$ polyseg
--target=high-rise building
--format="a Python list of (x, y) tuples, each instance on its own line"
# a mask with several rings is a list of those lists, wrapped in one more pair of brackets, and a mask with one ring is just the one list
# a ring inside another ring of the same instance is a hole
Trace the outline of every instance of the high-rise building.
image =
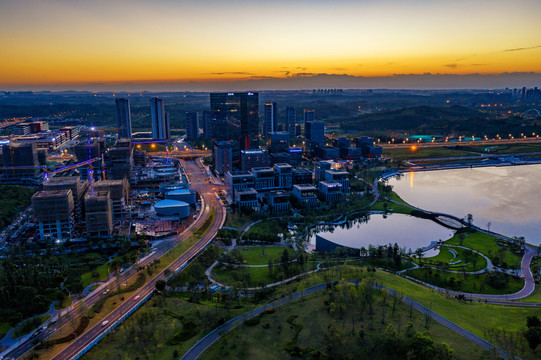
[(165, 112), (163, 99), (157, 98), (155, 97), (150, 100), (151, 112), (151, 119), (152, 135), (153, 139), (170, 139), (170, 134), (168, 114)]
[(212, 118), (211, 111), (206, 110), (202, 112), (203, 132), (203, 137), (207, 139), (211, 139), (213, 138), (212, 133)]
[(214, 169), (218, 174), (222, 175), (231, 170), (232, 170), (233, 155), (232, 153), (233, 147), (231, 143), (226, 141), (218, 141), (214, 143), (214, 149), (213, 153), (214, 159)]
[(315, 110), (304, 109), (304, 123), (311, 121), (315, 121)]
[(316, 121), (309, 121), (305, 123), (305, 135), (308, 140), (313, 143), (319, 145), (324, 145), (325, 139), (324, 135), (325, 129), (324, 122)]
[(194, 140), (199, 138), (199, 114), (196, 112), (186, 112), (186, 138), (189, 140)]
[(286, 127), (285, 131), (288, 131), (290, 134), (290, 139), (294, 139), (296, 136), (296, 126), (295, 128), (296, 122), (296, 108), (293, 106), (287, 106), (286, 109)]
[(246, 92), (242, 93), (210, 93), (210, 104), (212, 120), (212, 134), (214, 139), (219, 140), (235, 140), (239, 141), (241, 150), (245, 150), (257, 147), (259, 131), (258, 93)]
[(264, 129), (264, 136), (267, 137), (269, 136), (269, 133), (273, 132), (278, 131), (277, 110), (277, 106), (276, 102), (266, 102), (264, 105), (264, 114), (265, 118)]
[(268, 134), (269, 138), (270, 152), (273, 154), (280, 152), (289, 152), (289, 132), (272, 132)]
[(255, 167), (264, 167), (269, 166), (269, 157), (267, 152), (259, 149), (255, 150), (241, 150), (241, 171), (249, 171)]
[(130, 104), (129, 99), (121, 98), (115, 99), (116, 108), (117, 126), (117, 130), (118, 138), (131, 138), (132, 133), (131, 120)]

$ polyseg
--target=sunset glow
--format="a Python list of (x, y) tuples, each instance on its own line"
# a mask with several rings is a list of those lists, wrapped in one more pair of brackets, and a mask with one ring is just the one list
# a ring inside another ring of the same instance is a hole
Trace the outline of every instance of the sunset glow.
[(135, 0), (88, 1), (72, 0), (1, 0), (0, 5), (0, 42), (2, 46), (2, 65), (0, 69), (0, 84), (44, 84), (110, 82), (227, 81), (242, 79), (306, 76), (323, 73), (362, 76), (385, 76), (396, 74), (446, 73), (451, 74), (522, 72), (541, 72), (541, 51), (540, 26), (541, 2), (533, 0), (501, 1), (430, 1), (426, 0), (358, 1), (200, 1), (195, 2), (166, 0), (151, 1)]

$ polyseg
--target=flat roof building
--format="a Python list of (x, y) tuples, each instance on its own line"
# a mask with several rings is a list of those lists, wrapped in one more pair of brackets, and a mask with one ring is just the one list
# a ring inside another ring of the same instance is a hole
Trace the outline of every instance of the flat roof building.
[(70, 189), (56, 190), (42, 191), (37, 193), (32, 196), (32, 207), (34, 220), (38, 225), (37, 235), (40, 240), (64, 240), (72, 238), (73, 220), (74, 202), (72, 193)]
[(94, 238), (107, 237), (112, 235), (113, 229), (112, 208), (112, 204), (109, 191), (94, 191), (95, 194), (87, 193), (85, 197), (85, 214), (87, 233), (88, 238)]

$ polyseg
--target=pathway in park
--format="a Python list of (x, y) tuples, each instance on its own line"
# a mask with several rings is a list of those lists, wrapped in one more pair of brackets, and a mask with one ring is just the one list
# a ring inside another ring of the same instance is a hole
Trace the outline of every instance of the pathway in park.
[[(286, 297), (277, 300), (231, 319), (222, 325), (212, 331), (199, 341), (185, 353), (181, 360), (195, 360), (209, 347), (223, 336), (247, 320), (264, 313), (267, 309), (274, 309), (281, 306), (310, 294), (318, 292), (327, 289), (327, 284), (318, 284)], [(470, 332), (426, 307), (410, 298), (402, 296), (393, 289), (381, 285), (373, 284), (376, 289), (385, 289), (390, 295), (394, 297), (398, 296), (401, 301), (410, 306), (424, 315), (430, 318), (481, 347), (489, 351), (495, 349), (502, 357), (506, 355), (504, 351), (478, 336)]]

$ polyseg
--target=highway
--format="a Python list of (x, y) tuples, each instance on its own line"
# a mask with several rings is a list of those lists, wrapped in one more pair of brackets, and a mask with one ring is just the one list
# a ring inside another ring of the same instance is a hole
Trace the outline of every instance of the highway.
[[(175, 272), (183, 267), (212, 241), (214, 237), (225, 221), (226, 210), (216, 196), (217, 186), (207, 182), (206, 172), (201, 167), (199, 162), (193, 161), (188, 161), (184, 163), (187, 174), (201, 196), (202, 204), (199, 216), (191, 225), (180, 234), (166, 239), (156, 246), (153, 253), (138, 264), (143, 267), (151, 263), (165, 254), (176, 245), (189, 237), (193, 231), (203, 225), (206, 220), (210, 215), (213, 208), (215, 209), (215, 216), (214, 220), (202, 238), (182, 255), (171, 263), (168, 267), (156, 275), (142, 287), (105, 317), (97, 324), (87, 330), (57, 355), (53, 359), (72, 359), (81, 353), (84, 349), (112, 327), (116, 326), (123, 316), (139, 306), (154, 291), (156, 280), (165, 279), (164, 271)], [(5, 358), (13, 359), (21, 357), (33, 348), (35, 343), (51, 337), (60, 329), (69, 323), (70, 316), (63, 315), (54, 327), (37, 336), (37, 340), (29, 340), (12, 350)], [(102, 293), (106, 286), (101, 287), (83, 299), (85, 305), (88, 309), (103, 297)], [(138, 273), (132, 265), (130, 269), (117, 276), (118, 282), (122, 284), (137, 276)], [(77, 316), (79, 312), (79, 303), (68, 311), (70, 315)], [(103, 321), (108, 321), (107, 326), (101, 326)], [(111, 284), (117, 280), (113, 279), (109, 283)]]
[(472, 141), (471, 138), (464, 138), (460, 141), (444, 142), (446, 141), (434, 142), (427, 142), (389, 143), (377, 143), (377, 145), (387, 149), (398, 148), (411, 148), (412, 146), (423, 147), (441, 147), (464, 146), (494, 146), (514, 144), (537, 144), (541, 143), (541, 138), (537, 136), (533, 137), (511, 138), (491, 139)]

